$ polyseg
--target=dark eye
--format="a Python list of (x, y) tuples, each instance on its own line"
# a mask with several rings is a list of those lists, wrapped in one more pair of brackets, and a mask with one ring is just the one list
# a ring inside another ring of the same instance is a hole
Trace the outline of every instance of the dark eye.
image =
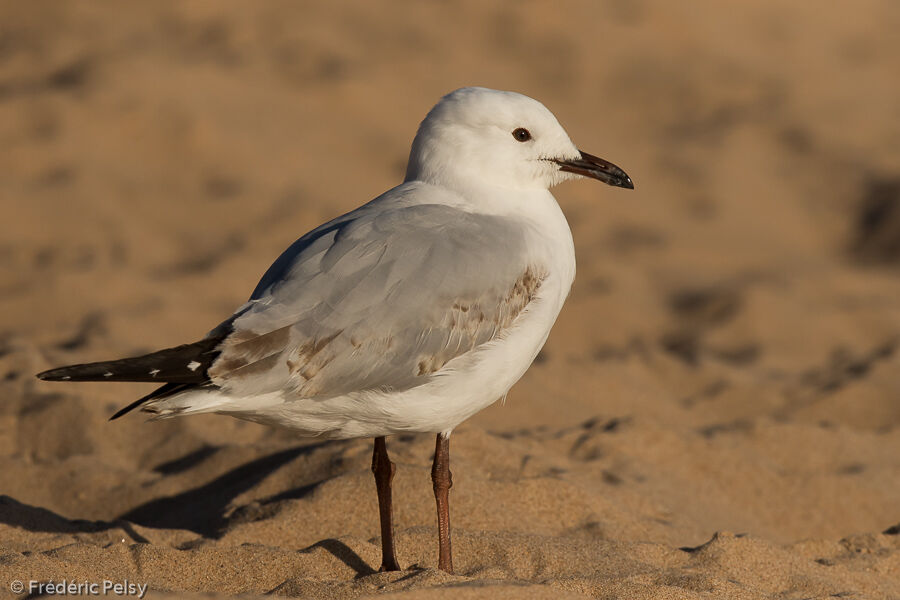
[(527, 129), (521, 128), (516, 128), (512, 133), (513, 137), (520, 142), (525, 142), (533, 138), (530, 133)]

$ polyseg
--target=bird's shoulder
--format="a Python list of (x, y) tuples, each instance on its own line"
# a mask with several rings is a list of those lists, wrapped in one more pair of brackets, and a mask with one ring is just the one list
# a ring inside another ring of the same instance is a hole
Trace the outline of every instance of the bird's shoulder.
[(250, 299), (265, 302), (280, 294), (295, 296), (302, 291), (292, 288), (324, 274), (349, 275), (351, 271), (369, 268), (379, 263), (417, 256), (426, 261), (441, 257), (452, 250), (459, 264), (465, 265), (468, 260), (480, 261), (523, 256), (527, 244), (528, 224), (512, 219), (473, 211), (461, 196), (442, 188), (419, 182), (406, 182), (360, 207), (321, 225), (297, 239), (272, 263), (258, 283)]

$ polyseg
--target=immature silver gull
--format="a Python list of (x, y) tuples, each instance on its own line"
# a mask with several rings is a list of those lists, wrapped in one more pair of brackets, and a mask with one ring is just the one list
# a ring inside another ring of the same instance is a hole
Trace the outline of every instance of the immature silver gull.
[(448, 495), (452, 483), (449, 467), (449, 436), (456, 425), (507, 394), (541, 349), (568, 294), (575, 275), (575, 253), (570, 228), (549, 188), (570, 178), (591, 177), (616, 187), (633, 188), (632, 180), (615, 164), (578, 150), (551, 112), (534, 99), (515, 93), (473, 87), (459, 89), (443, 97), (422, 122), (412, 145), (404, 182), (366, 204), (307, 233), (288, 248), (265, 273), (248, 301), (202, 340), (134, 358), (63, 367), (38, 374), (41, 379), (57, 381), (142, 381), (166, 384), (116, 413), (114, 419), (138, 407), (158, 418), (213, 412), (293, 430), (302, 435), (335, 438), (375, 437), (373, 463), (381, 520), (382, 570), (400, 570), (393, 544), (391, 485), (395, 467), (388, 457), (384, 436), (407, 432), (437, 433), (432, 477), (438, 516), (440, 569), (452, 573)]

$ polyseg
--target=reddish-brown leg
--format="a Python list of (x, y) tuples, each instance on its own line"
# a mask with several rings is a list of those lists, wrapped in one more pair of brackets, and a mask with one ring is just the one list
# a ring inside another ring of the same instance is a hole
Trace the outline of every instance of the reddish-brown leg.
[(379, 571), (397, 571), (401, 570), (395, 554), (393, 532), (392, 492), (391, 485), (395, 470), (395, 465), (390, 460), (386, 448), (385, 437), (375, 437), (373, 454), (372, 469), (376, 484), (380, 516), (382, 551), (382, 563)]
[(451, 546), (449, 510), (449, 491), (452, 486), (452, 477), (449, 467), (449, 437), (439, 433), (436, 440), (435, 455), (432, 470), (432, 479), (437, 508), (439, 540), (439, 568), (448, 573), (453, 573)]

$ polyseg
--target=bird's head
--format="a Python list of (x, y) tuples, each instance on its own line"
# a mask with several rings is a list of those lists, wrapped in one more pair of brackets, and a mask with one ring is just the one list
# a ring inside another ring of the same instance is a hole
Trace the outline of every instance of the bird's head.
[(610, 185), (632, 189), (634, 184), (623, 170), (610, 162), (578, 150), (553, 114), (540, 102), (521, 94), (478, 87), (460, 88), (443, 97), (422, 122), (412, 145), (406, 176), (407, 181), (420, 180), (450, 187), (477, 182), (481, 184), (511, 189), (547, 189), (565, 180), (578, 177), (594, 178)]

